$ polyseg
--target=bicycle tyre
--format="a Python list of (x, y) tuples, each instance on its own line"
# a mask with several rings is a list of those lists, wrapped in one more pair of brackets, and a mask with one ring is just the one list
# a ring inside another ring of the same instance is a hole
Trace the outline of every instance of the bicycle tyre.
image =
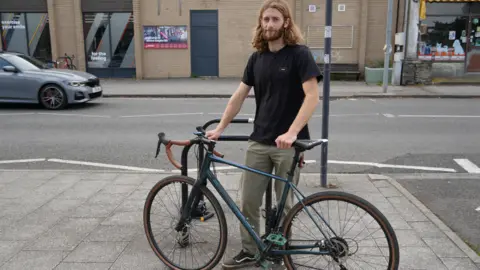
[[(339, 191), (328, 191), (322, 192), (315, 193), (307, 197), (303, 201), (304, 206), (308, 206), (318, 202), (330, 200), (341, 201), (354, 204), (372, 216), (378, 223), (385, 234), (388, 242), (388, 247), (390, 251), (390, 256), (387, 270), (397, 270), (400, 262), (398, 240), (392, 226), (391, 225), (383, 214), (374, 206), (369, 202), (362, 198), (353, 194)], [(293, 219), (297, 214), (300, 211), (304, 208), (301, 201), (294, 205), (285, 218), (283, 224), (283, 234), (287, 235), (291, 227)], [(283, 257), (286, 268), (290, 270), (296, 269), (292, 264), (292, 258), (288, 255), (284, 255)]]
[[(164, 187), (172, 183), (181, 183), (193, 186), (196, 180), (190, 177), (179, 175), (172, 175), (174, 176), (169, 176), (162, 179), (150, 190), (145, 203), (143, 216), (145, 233), (149, 244), (158, 258), (167, 266), (171, 269), (183, 270), (166, 258), (164, 256), (162, 252), (159, 248), (154, 238), (150, 223), (150, 212), (154, 198), (159, 191)], [(222, 258), (226, 249), (228, 232), (227, 224), (223, 209), (216, 198), (210, 190), (204, 186), (200, 186), (201, 194), (209, 200), (219, 220), (220, 230), (220, 244), (215, 254), (210, 261), (203, 266), (195, 269), (204, 270), (213, 269), (219, 262)]]

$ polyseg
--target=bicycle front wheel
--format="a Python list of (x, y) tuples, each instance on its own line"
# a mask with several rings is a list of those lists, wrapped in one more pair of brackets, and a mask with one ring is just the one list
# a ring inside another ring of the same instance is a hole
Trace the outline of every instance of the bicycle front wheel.
[(202, 218), (192, 218), (179, 232), (175, 228), (180, 218), (183, 205), (191, 191), (195, 182), (192, 178), (184, 176), (170, 176), (161, 180), (152, 188), (147, 197), (144, 210), (144, 225), (147, 238), (150, 245), (157, 256), (165, 265), (171, 269), (213, 269), (222, 257), (226, 247), (227, 241), (227, 225), (224, 213), (219, 203), (211, 191), (202, 186), (199, 191), (203, 196), (204, 202), (209, 208), (213, 208), (215, 214), (206, 220)]
[[(287, 239), (284, 249), (290, 250), (293, 254), (283, 256), (285, 264), (288, 269), (306, 268), (317, 269), (368, 269), (397, 270), (399, 263), (399, 246), (394, 230), (384, 215), (370, 203), (355, 195), (343, 192), (329, 191), (311, 195), (295, 205), (289, 212), (284, 220), (283, 227), (283, 232)], [(297, 255), (294, 251), (300, 251)]]

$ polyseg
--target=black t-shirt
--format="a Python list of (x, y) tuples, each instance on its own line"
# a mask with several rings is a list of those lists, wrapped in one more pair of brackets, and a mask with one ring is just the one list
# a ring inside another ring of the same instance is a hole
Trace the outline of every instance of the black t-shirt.
[[(313, 77), (317, 77), (317, 82), (321, 81), (323, 77), (320, 72), (308, 47), (301, 45), (285, 46), (277, 52), (254, 52), (249, 59), (243, 75), (242, 81), (249, 86), (253, 86), (255, 95), (256, 104), (256, 108), (253, 133), (249, 136), (251, 140), (270, 145), (275, 145), (275, 141), (277, 137), (287, 132), (297, 115), (302, 105), (305, 96), (302, 83)], [(306, 125), (298, 134), (297, 139), (310, 139), (308, 125)]]

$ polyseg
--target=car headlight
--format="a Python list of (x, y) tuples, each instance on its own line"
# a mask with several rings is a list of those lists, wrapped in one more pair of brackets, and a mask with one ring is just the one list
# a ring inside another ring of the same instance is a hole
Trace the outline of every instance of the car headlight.
[(69, 85), (75, 87), (81, 87), (85, 86), (85, 83), (83, 82), (70, 82), (72, 81), (66, 83)]

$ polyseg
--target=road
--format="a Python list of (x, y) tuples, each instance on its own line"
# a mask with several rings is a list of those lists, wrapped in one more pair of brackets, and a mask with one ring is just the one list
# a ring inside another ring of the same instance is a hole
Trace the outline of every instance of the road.
[[(57, 163), (62, 160), (84, 162), (88, 169), (103, 169), (102, 164), (108, 164), (113, 168), (118, 165), (170, 171), (176, 169), (167, 161), (164, 149), (158, 159), (154, 158), (158, 132), (165, 132), (170, 139), (191, 139), (196, 127), (212, 119), (220, 117), (227, 103), (227, 99), (105, 99), (59, 112), (45, 111), (35, 106), (0, 105), (1, 155), (0, 168), (85, 168), (85, 165)], [(477, 143), (480, 132), (480, 107), (477, 100), (467, 100), (443, 99), (435, 100), (408, 99), (378, 100), (360, 99), (332, 101), (329, 134), (329, 164), (328, 169), (330, 173), (398, 173), (435, 172), (467, 172), (470, 168), (458, 164), (454, 159), (466, 160), (480, 167), (480, 148)], [(246, 142), (220, 142), (217, 149), (233, 161), (242, 163)], [(312, 161), (305, 168), (305, 172), (320, 172), (320, 147), (306, 153), (306, 159)], [(312, 138), (321, 138), (322, 110), (320, 105), (310, 123)], [(252, 129), (252, 124), (232, 124), (224, 135), (249, 135)], [(248, 98), (237, 118), (254, 117), (254, 100)], [(46, 162), (7, 163), (18, 159), (54, 159)], [(176, 159), (180, 159), (180, 148), (174, 151)], [(194, 157), (193, 151), (190, 156), (191, 165)]]

